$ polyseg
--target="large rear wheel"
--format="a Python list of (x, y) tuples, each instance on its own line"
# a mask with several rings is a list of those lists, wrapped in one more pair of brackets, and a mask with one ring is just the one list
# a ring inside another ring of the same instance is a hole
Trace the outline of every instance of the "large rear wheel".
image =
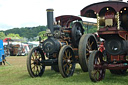
[(90, 53), (94, 50), (97, 50), (97, 44), (95, 36), (92, 34), (84, 34), (81, 38), (79, 44), (79, 51), (78, 49), (79, 55), (79, 62), (81, 67), (84, 72), (87, 72), (88, 70), (88, 62)]
[(28, 73), (29, 73), (31, 77), (36, 77), (40, 76), (40, 78), (43, 74), (45, 69), (45, 65), (42, 64), (41, 61), (45, 60), (44, 54), (42, 50), (40, 49), (42, 48), (37, 47), (33, 47), (35, 48), (32, 48), (27, 57), (27, 67)]
[(66, 45), (62, 47), (59, 53), (58, 63), (59, 67), (59, 70), (62, 76), (65, 78), (73, 75), (75, 68), (75, 58), (74, 53), (71, 47), (72, 46)]

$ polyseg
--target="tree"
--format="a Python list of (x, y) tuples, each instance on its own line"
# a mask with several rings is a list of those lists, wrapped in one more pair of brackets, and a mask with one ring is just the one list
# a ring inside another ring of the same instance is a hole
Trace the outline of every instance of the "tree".
[(14, 39), (21, 39), (23, 38), (18, 35), (20, 34), (9, 33), (6, 37)]
[(46, 31), (47, 27), (45, 26), (39, 26), (35, 27), (27, 27), (15, 28), (4, 31), (5, 35), (8, 35), (10, 33), (19, 34), (19, 36), (28, 38), (28, 39), (32, 38), (37, 37), (39, 32), (44, 31)]
[(93, 33), (97, 32), (97, 28), (95, 27), (93, 27), (89, 29), (88, 32), (89, 33)]
[(5, 37), (5, 36), (4, 32), (0, 32), (0, 38), (2, 41)]

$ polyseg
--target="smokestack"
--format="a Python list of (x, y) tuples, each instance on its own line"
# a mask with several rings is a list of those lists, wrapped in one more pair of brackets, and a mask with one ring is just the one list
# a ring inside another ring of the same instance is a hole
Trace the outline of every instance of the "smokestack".
[(47, 9), (46, 12), (47, 10), (47, 24), (49, 30), (50, 28), (50, 30), (53, 35), (53, 11), (55, 10), (51, 9)]

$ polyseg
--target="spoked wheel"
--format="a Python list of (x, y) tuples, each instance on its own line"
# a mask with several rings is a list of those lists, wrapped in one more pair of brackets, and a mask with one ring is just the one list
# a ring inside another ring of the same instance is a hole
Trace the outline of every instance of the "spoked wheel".
[(121, 75), (126, 73), (127, 69), (119, 69), (117, 70), (110, 70), (110, 71), (112, 74)]
[(32, 48), (27, 57), (27, 67), (28, 73), (29, 73), (31, 77), (36, 77), (40, 76), (40, 78), (43, 74), (45, 69), (45, 66), (40, 62), (44, 60), (45, 60), (44, 54), (42, 50), (40, 49), (42, 48), (37, 47), (33, 47), (35, 48)]
[(90, 79), (94, 82), (100, 81), (104, 79), (105, 75), (105, 69), (101, 68), (101, 67), (103, 64), (103, 54), (99, 51), (93, 51), (90, 55), (88, 64), (88, 68)]
[(71, 34), (72, 38), (73, 44), (75, 47), (78, 47), (79, 41), (82, 36), (84, 32), (84, 30), (80, 22), (75, 22), (72, 28)]
[(88, 64), (89, 57), (90, 53), (94, 50), (97, 50), (97, 43), (94, 35), (92, 34), (84, 34), (81, 38), (79, 44), (79, 51), (78, 49), (79, 55), (79, 62), (81, 67), (84, 72), (87, 72), (88, 70), (87, 64)]
[(73, 75), (75, 68), (75, 57), (72, 49), (71, 46), (66, 45), (62, 47), (59, 53), (58, 63), (59, 67), (59, 70), (62, 76), (65, 78)]

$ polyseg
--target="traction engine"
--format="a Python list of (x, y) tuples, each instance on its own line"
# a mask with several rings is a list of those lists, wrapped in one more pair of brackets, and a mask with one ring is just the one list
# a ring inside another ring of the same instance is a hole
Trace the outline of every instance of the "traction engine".
[(88, 70), (90, 78), (93, 82), (95, 82), (103, 80), (105, 76), (105, 70), (108, 69), (109, 69), (112, 74), (125, 74), (127, 70), (128, 66), (128, 61), (127, 57), (128, 53), (128, 3), (123, 2), (115, 0), (110, 0), (112, 1), (108, 1), (96, 3), (90, 5), (86, 7), (81, 10), (81, 15), (85, 17), (97, 18), (97, 30), (99, 37), (104, 39), (104, 43), (103, 41), (102, 46), (103, 44), (105, 49), (106, 55), (103, 55), (103, 50), (101, 51), (97, 50), (90, 52), (90, 54), (88, 62), (85, 64), (88, 64)]
[[(83, 47), (82, 47), (85, 41), (87, 42), (88, 41), (83, 39), (85, 39), (84, 30), (82, 24), (82, 19), (79, 17), (71, 15), (65, 15), (56, 17), (56, 22), (57, 23), (53, 24), (53, 9), (47, 9), (47, 24), (49, 31), (43, 36), (47, 36), (48, 38), (42, 42), (40, 38), (40, 44), (38, 47), (34, 47), (29, 53), (27, 59), (27, 68), (29, 73), (31, 77), (35, 77), (42, 76), (44, 72), (45, 68), (45, 66), (51, 66), (54, 71), (59, 72), (60, 72), (63, 77), (68, 77), (73, 75), (75, 69), (75, 65), (76, 63), (80, 63), (82, 69), (85, 73), (87, 71), (87, 67), (86, 64), (83, 59), (84, 58)], [(91, 42), (96, 42), (93, 35), (89, 35), (85, 37), (90, 37)], [(92, 46), (94, 50), (95, 49), (97, 49), (97, 45), (92, 43), (90, 43), (91, 45), (90, 50)]]

